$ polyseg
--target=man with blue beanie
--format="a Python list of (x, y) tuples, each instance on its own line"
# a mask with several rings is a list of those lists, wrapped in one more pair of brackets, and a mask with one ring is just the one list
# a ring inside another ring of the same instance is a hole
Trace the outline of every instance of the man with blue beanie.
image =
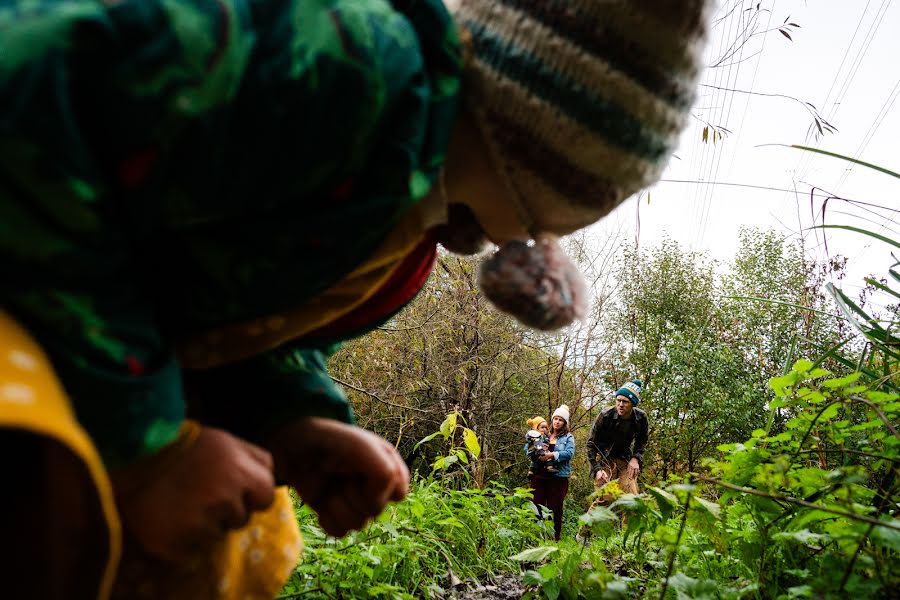
[(595, 480), (595, 485), (600, 486), (616, 478), (624, 493), (638, 494), (637, 478), (641, 468), (643, 456), (648, 437), (648, 418), (643, 410), (636, 408), (640, 401), (642, 386), (641, 380), (636, 379), (624, 384), (616, 393), (616, 405), (601, 411), (591, 429), (588, 445), (588, 458), (591, 465), (591, 475)]

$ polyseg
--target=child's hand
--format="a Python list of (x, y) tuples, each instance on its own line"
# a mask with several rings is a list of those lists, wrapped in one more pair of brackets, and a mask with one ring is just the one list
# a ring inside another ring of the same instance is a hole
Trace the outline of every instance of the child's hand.
[(294, 422), (278, 430), (269, 443), (275, 462), (275, 471), (297, 490), (303, 500), (318, 513), (320, 525), (329, 535), (342, 536), (352, 530), (360, 529), (371, 519), (379, 515), (390, 501), (401, 501), (408, 492), (409, 472), (398, 452), (386, 440), (366, 430), (328, 419), (309, 417)]
[(271, 455), (265, 450), (244, 441), (222, 430), (211, 428), (200, 428), (193, 442), (177, 441), (158, 455), (112, 474), (121, 516), (126, 529), (149, 554), (168, 561), (184, 560), (199, 551), (204, 551), (223, 538), (228, 531), (245, 525), (253, 511), (264, 509), (271, 505), (274, 497), (274, 484)]

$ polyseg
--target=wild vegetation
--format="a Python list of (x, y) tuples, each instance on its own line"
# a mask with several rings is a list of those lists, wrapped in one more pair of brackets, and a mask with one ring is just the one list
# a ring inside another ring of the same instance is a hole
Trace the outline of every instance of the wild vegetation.
[[(744, 229), (736, 255), (727, 263), (685, 249), (670, 239), (649, 248), (620, 243), (620, 232), (570, 238), (569, 249), (589, 281), (593, 308), (585, 320), (553, 336), (526, 331), (488, 306), (475, 287), (479, 261), (441, 255), (430, 281), (412, 304), (377, 331), (345, 345), (332, 359), (331, 372), (351, 398), (360, 425), (380, 433), (397, 446), (415, 474), (411, 495), (361, 532), (340, 540), (325, 537), (310, 511), (298, 500), (297, 513), (307, 544), (305, 556), (281, 598), (414, 598), (495, 597), (487, 585), (511, 574), (524, 598), (637, 598), (682, 599), (893, 598), (900, 585), (900, 261), (882, 278), (869, 277), (859, 299), (842, 292), (846, 259), (812, 260), (803, 241), (772, 231)], [(617, 498), (611, 506), (594, 506), (584, 444), (591, 423), (619, 385), (634, 376), (645, 382), (642, 406), (650, 416), (651, 432), (638, 495), (623, 495), (613, 482), (603, 492)], [(562, 402), (569, 404), (576, 449), (562, 541), (555, 544), (524, 489), (527, 462), (522, 449), (527, 417), (548, 416)], [(729, 54), (734, 56), (760, 24), (752, 14)], [(704, 143), (718, 142), (731, 132), (710, 122), (703, 133)], [(835, 129), (812, 107), (813, 128), (823, 135)], [(876, 233), (856, 230), (899, 248), (900, 242)], [(898, 173), (839, 156), (897, 179)]]
[[(283, 593), (282, 598), (441, 598), (513, 573), (527, 598), (890, 598), (900, 587), (900, 432), (900, 337), (897, 333), (900, 272), (895, 265), (884, 279), (869, 279), (865, 298), (886, 297), (882, 314), (874, 314), (838, 289), (844, 261), (811, 262), (800, 246), (767, 231), (744, 230), (735, 260), (721, 265), (668, 241), (648, 249), (625, 248), (614, 262), (615, 247), (587, 262), (589, 239), (571, 241), (593, 283), (594, 310), (585, 323), (552, 337), (528, 333), (485, 305), (474, 289), (476, 262), (443, 256), (428, 286), (409, 308), (373, 334), (347, 345), (332, 361), (336, 379), (346, 386), (362, 424), (394, 441), (416, 473), (412, 495), (363, 531), (342, 540), (326, 539), (309, 511), (298, 501), (298, 516), (308, 545), (305, 559)], [(590, 423), (616, 385), (634, 373), (646, 381), (644, 402), (653, 426), (639, 495), (622, 495), (613, 482), (605, 492), (618, 497), (610, 507), (590, 507), (593, 493), (583, 452), (577, 452), (562, 543), (554, 543), (523, 487), (526, 465), (522, 445), (526, 417), (548, 413), (562, 400), (572, 407), (572, 426), (581, 449)]]

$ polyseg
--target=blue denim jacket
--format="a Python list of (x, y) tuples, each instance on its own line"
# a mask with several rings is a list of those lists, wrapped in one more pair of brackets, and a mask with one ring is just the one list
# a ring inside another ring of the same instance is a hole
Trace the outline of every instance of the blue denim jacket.
[(569, 477), (571, 470), (570, 462), (574, 454), (575, 446), (574, 437), (570, 432), (564, 436), (557, 439), (554, 452), (556, 458), (553, 462), (557, 469), (556, 477)]

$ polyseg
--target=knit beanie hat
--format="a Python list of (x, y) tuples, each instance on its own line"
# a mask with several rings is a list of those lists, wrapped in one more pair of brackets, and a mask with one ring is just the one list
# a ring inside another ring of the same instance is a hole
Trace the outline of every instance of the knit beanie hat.
[(542, 423), (546, 423), (546, 420), (540, 416), (535, 417), (527, 420), (527, 423), (531, 429), (536, 430)]
[(642, 388), (642, 380), (636, 379), (626, 383), (616, 392), (616, 396), (622, 395), (629, 399), (635, 407), (640, 403), (640, 395)]
[[(557, 238), (598, 221), (629, 196), (657, 181), (677, 144), (693, 102), (713, 2), (709, 0), (461, 0), (453, 13), (465, 37), (471, 37), (471, 52), (464, 70), (464, 102), (484, 137), (495, 168), (514, 201), (507, 220), (516, 231), (525, 231), (538, 243), (511, 242), (483, 265), (481, 288), (496, 306), (532, 327), (549, 330), (565, 326), (586, 313), (586, 287), (580, 274), (558, 245)], [(493, 241), (507, 242), (506, 231), (484, 231)], [(467, 203), (478, 219), (479, 203), (496, 202), (489, 198)]]
[(568, 425), (569, 421), (570, 415), (569, 407), (565, 404), (562, 404), (553, 412), (552, 417), (560, 417), (564, 419)]

